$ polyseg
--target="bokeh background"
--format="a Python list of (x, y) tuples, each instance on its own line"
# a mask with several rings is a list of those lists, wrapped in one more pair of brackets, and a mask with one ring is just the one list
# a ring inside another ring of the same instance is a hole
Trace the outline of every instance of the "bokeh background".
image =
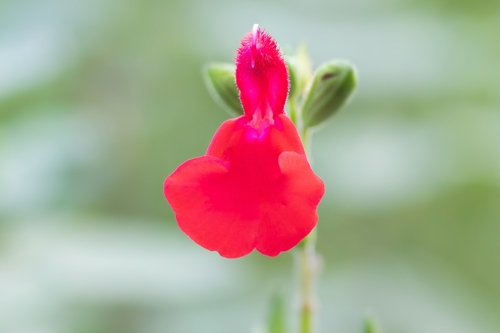
[(358, 66), (359, 88), (352, 102), (315, 135), (313, 145), (314, 169), (326, 181), (327, 193), (320, 206), (318, 251), (324, 255), (324, 267), (318, 292), (321, 304), (320, 332), (360, 332), (366, 312), (374, 314), (386, 333), (486, 333), (500, 331), (500, 2), (496, 0), (416, 0), (260, 1), (22, 0), (0, 1), (0, 333), (151, 333), (155, 332), (218, 333), (251, 332), (264, 323), (271, 293), (281, 289), (292, 306), (295, 301), (292, 272), (293, 257), (289, 252), (273, 259), (256, 254), (229, 261), (198, 247), (179, 231), (161, 190), (164, 178), (184, 160), (203, 154), (215, 130), (227, 116), (211, 99), (202, 80), (201, 67), (209, 61), (231, 61), (241, 38), (256, 22), (271, 33), (286, 51), (305, 41), (314, 64), (333, 58), (346, 58)]

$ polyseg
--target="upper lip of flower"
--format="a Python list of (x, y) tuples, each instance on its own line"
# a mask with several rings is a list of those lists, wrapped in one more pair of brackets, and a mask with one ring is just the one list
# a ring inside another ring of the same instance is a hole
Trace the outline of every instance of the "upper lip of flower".
[(244, 37), (240, 46), (237, 51), (236, 62), (236, 83), (240, 92), (240, 98), (245, 113), (253, 121), (252, 125), (257, 125), (260, 121), (267, 119), (271, 120), (275, 115), (284, 113), (284, 108), (289, 88), (288, 71), (281, 54), (276, 43), (272, 37), (258, 27), (258, 25), (254, 25), (253, 30)]

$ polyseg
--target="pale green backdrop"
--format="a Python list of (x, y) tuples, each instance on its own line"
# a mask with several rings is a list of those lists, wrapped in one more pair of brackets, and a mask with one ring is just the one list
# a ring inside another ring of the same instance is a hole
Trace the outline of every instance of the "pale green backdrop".
[(500, 2), (496, 0), (423, 0), (255, 1), (25, 0), (0, 1), (0, 333), (220, 333), (253, 332), (265, 321), (270, 293), (281, 288), (294, 305), (291, 253), (273, 259), (254, 254), (239, 260), (227, 260), (198, 247), (177, 229), (172, 213), (162, 194), (163, 179), (184, 160), (203, 154), (212, 136), (227, 115), (212, 101), (202, 82), (201, 67), (209, 61), (232, 61), (240, 39), (256, 22), (272, 34), (285, 51), (305, 42), (315, 65), (332, 58), (345, 58), (358, 66), (359, 88), (352, 102), (313, 138), (313, 167), (326, 183), (327, 193), (319, 207), (319, 249), (325, 261), (319, 289), (322, 332), (361, 332), (362, 319), (368, 311), (376, 315), (385, 333), (492, 333), (500, 331), (500, 101)]

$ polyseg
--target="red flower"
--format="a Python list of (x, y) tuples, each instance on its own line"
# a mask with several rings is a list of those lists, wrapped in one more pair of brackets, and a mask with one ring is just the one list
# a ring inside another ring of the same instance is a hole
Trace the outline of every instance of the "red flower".
[(245, 115), (224, 122), (214, 135), (205, 156), (194, 158), (183, 163), (164, 181), (164, 193), (175, 213), (180, 229), (197, 243), (208, 250), (217, 251), (223, 257), (234, 258), (243, 256), (251, 252), (254, 248), (265, 255), (274, 256), (293, 247), (315, 227), (317, 220), (316, 208), (324, 193), (324, 184), (313, 172), (307, 160), (297, 131), (290, 119), (283, 113), (289, 86), (287, 68), (274, 40), (264, 31), (255, 26), (253, 31), (245, 36), (237, 52), (236, 61), (236, 80)]

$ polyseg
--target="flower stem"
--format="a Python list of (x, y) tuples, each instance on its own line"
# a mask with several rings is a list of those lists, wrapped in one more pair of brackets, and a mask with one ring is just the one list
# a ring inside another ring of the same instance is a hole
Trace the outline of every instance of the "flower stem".
[(301, 140), (304, 147), (305, 152), (308, 160), (311, 165), (312, 165), (311, 156), (311, 148), (310, 150), (311, 143), (310, 136), (311, 138), (311, 133), (306, 129), (302, 129), (300, 135)]
[(300, 294), (299, 317), (299, 333), (311, 333), (315, 332), (314, 326), (315, 326), (316, 303), (315, 288), (316, 276), (318, 265), (318, 258), (315, 252), (315, 245), (316, 229), (313, 229), (311, 233), (307, 236), (299, 250), (298, 257), (299, 281)]
[[(315, 333), (316, 300), (315, 291), (316, 277), (319, 266), (319, 257), (315, 250), (317, 231), (315, 227), (306, 238), (301, 242), (297, 248), (299, 252), (297, 254), (297, 262), (299, 277), (299, 295), (300, 299), (299, 308), (299, 333)], [(301, 135), (301, 139), (308, 158), (310, 161), (310, 134), (306, 128), (300, 131)]]

